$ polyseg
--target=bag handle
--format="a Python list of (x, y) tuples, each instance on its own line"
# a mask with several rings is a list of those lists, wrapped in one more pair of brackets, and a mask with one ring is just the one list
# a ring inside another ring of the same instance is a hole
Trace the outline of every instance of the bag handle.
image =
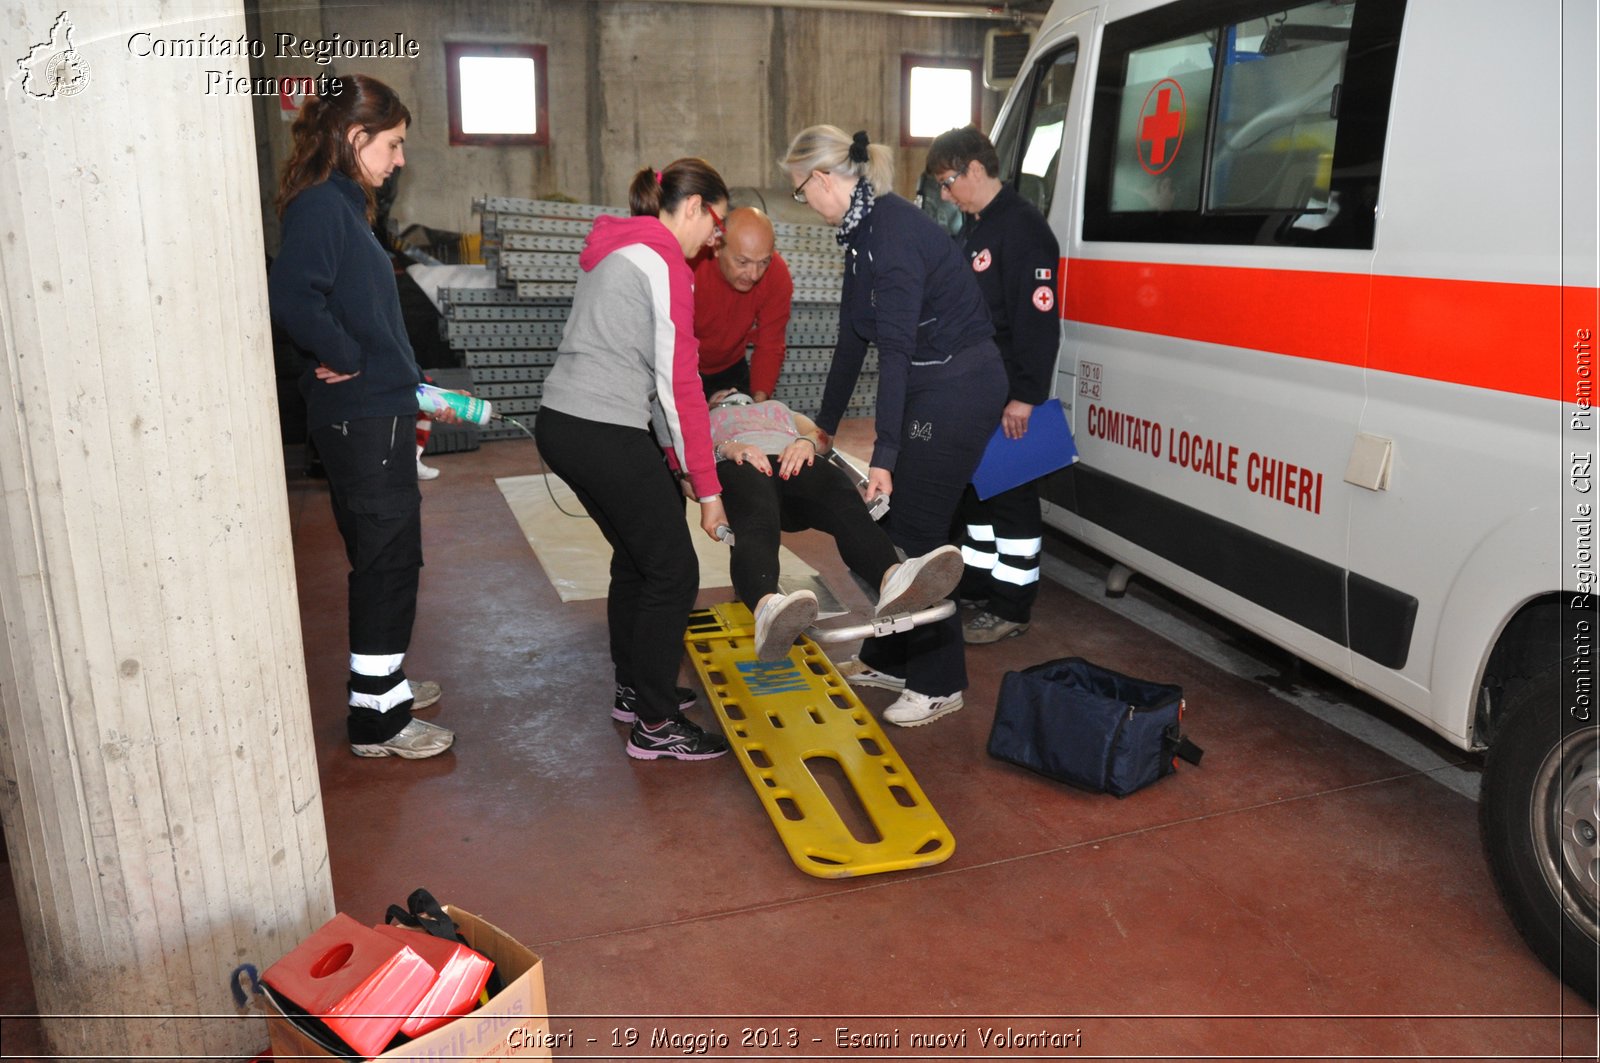
[(1194, 766), (1200, 765), (1204, 750), (1184, 735), (1178, 725), (1174, 724), (1165, 729), (1163, 737), (1171, 756), (1184, 760)]
[(386, 911), (385, 923), (397, 923), (424, 931), (433, 936), (452, 941), (461, 941), (456, 925), (429, 891), (424, 888), (417, 888), (407, 899), (407, 908), (392, 903)]
[[(392, 903), (386, 911), (385, 923), (396, 923), (422, 930), (430, 935), (461, 944), (469, 944), (440, 904), (426, 888), (417, 888), (407, 899), (407, 908)], [(498, 995), (505, 985), (498, 965), (492, 967), (485, 989), (484, 1001)]]

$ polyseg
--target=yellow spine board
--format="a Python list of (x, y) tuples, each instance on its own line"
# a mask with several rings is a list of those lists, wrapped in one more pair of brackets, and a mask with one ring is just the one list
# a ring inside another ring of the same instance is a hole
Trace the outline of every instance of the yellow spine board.
[[(784, 661), (765, 662), (755, 659), (752, 615), (742, 603), (728, 603), (692, 613), (684, 642), (729, 742), (795, 864), (804, 872), (822, 878), (841, 878), (935, 865), (949, 858), (955, 848), (954, 838), (865, 706), (814, 642), (803, 637)], [(836, 791), (859, 802), (859, 813), (845, 819), (809, 764), (814, 762)]]

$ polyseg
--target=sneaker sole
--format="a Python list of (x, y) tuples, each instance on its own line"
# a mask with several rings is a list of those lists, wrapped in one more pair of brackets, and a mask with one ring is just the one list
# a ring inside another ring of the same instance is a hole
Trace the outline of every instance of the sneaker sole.
[(357, 757), (377, 759), (391, 756), (409, 760), (426, 759), (447, 752), (453, 745), (453, 741), (438, 749), (425, 751), (398, 749), (379, 745), (351, 746), (352, 753)]
[(901, 727), (917, 727), (927, 725), (964, 708), (964, 701), (948, 705), (928, 716), (917, 721), (903, 722), (890, 719), (885, 715), (885, 721)]
[(767, 632), (765, 641), (756, 645), (756, 655), (759, 660), (770, 662), (786, 659), (795, 642), (804, 630), (814, 622), (818, 613), (818, 605), (814, 599), (800, 598), (793, 601), (779, 616), (776, 622)]
[(668, 751), (644, 750), (635, 746), (630, 743), (624, 747), (627, 754), (630, 758), (648, 761), (663, 759), (672, 759), (690, 761), (698, 761), (714, 759), (726, 755), (726, 749), (714, 753), (690, 754)]
[(876, 611), (879, 617), (901, 612), (913, 612), (929, 607), (946, 598), (959, 582), (965, 567), (961, 553), (954, 547), (940, 548), (916, 575), (911, 584), (894, 599), (879, 606)]

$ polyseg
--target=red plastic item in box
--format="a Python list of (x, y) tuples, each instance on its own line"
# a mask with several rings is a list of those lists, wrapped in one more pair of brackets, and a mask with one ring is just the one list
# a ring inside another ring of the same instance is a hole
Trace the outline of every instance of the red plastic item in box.
[(415, 951), (436, 971), (436, 982), (400, 1028), (400, 1032), (409, 1037), (420, 1036), (470, 1011), (477, 1003), (493, 968), (492, 962), (464, 944), (431, 935), (423, 931), (379, 923), (372, 929)]
[(262, 977), (269, 986), (317, 1018), (359, 1054), (369, 1058), (380, 1054), (431, 988), (436, 978), (434, 970), (414, 949), (366, 927), (341, 912), (267, 970)]

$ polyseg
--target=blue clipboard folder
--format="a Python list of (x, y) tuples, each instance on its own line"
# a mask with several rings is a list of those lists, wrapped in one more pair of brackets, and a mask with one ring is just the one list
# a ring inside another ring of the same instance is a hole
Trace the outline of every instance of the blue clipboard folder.
[(1078, 460), (1078, 454), (1060, 399), (1053, 398), (1033, 409), (1028, 430), (1021, 439), (1007, 439), (1002, 427), (997, 427), (971, 480), (980, 499), (986, 499), (1070, 465)]

